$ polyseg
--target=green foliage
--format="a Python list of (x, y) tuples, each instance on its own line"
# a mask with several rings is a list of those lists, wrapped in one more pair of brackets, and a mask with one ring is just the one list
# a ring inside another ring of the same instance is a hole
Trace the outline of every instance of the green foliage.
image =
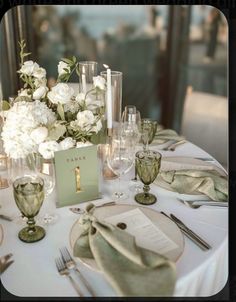
[(57, 108), (57, 112), (59, 115), (61, 119), (61, 120), (65, 120), (65, 116), (63, 106), (61, 103), (58, 103)]
[(49, 133), (48, 134), (48, 138), (46, 139), (51, 140), (56, 140), (56, 141), (66, 133), (66, 126), (61, 123), (57, 122), (52, 126), (52, 127), (48, 129)]

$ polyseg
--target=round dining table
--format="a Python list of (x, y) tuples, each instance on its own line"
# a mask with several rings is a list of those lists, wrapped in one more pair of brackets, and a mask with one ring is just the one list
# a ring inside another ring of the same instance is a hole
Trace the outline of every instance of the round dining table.
[[(66, 246), (72, 255), (72, 249), (70, 245), (70, 233), (73, 225), (79, 218), (81, 214), (76, 214), (69, 210), (70, 206), (56, 208), (56, 199), (57, 193), (55, 188), (51, 195), (45, 198), (43, 205), (38, 216), (53, 212), (57, 217), (54, 223), (43, 225), (46, 231), (46, 236), (40, 241), (33, 243), (25, 243), (19, 240), (18, 232), (24, 226), (16, 219), (20, 214), (14, 200), (12, 187), (0, 190), (0, 213), (16, 218), (12, 221), (0, 220), (3, 232), (0, 256), (13, 252), (14, 263), (1, 275), (1, 283), (9, 293), (21, 297), (74, 297), (79, 296), (68, 279), (58, 273), (54, 259), (60, 255), (59, 249)], [(208, 250), (203, 250), (183, 234), (184, 242), (184, 250), (176, 262), (177, 278), (173, 297), (209, 297), (218, 293), (225, 287), (228, 277), (228, 207), (202, 206), (196, 209), (191, 208), (182, 203), (177, 199), (181, 194), (164, 189), (155, 184), (151, 184), (151, 192), (155, 194), (158, 201), (152, 205), (144, 206), (159, 212), (172, 213), (184, 222), (189, 228), (195, 232), (212, 247)], [(91, 286), (96, 297), (116, 297), (117, 295), (102, 273), (86, 265), (80, 258), (75, 258), (78, 268)], [(179, 146), (173, 151), (161, 151), (162, 145), (151, 144), (150, 149), (157, 150), (162, 154), (162, 158), (169, 157), (181, 157), (202, 158), (211, 157), (214, 161), (210, 163), (222, 169), (224, 168), (206, 152), (189, 141)], [(134, 175), (134, 168), (121, 179), (122, 189), (129, 194), (128, 198), (117, 202), (117, 204), (140, 206), (134, 199), (135, 192), (130, 189), (134, 183), (132, 179)], [(105, 180), (100, 176), (100, 183), (101, 198), (92, 201), (96, 206), (112, 200), (112, 195), (117, 179)], [(74, 277), (83, 290), (84, 296), (90, 296), (89, 292), (83, 287), (81, 279), (75, 273)], [(73, 205), (84, 209), (89, 202), (84, 202), (77, 205)], [(201, 195), (199, 199), (206, 199)], [(191, 194), (190, 198), (195, 199)]]

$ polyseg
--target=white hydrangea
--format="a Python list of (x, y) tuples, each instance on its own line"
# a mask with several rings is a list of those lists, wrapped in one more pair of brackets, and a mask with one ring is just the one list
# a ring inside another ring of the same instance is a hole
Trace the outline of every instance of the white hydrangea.
[(46, 159), (50, 159), (54, 157), (54, 152), (61, 150), (59, 144), (55, 141), (47, 141), (40, 144), (39, 143), (38, 152)]
[(71, 137), (68, 137), (66, 138), (59, 143), (60, 150), (66, 150), (72, 148), (76, 145), (76, 141)]
[[(32, 133), (36, 129), (40, 127), (47, 127), (52, 124), (56, 121), (56, 115), (44, 104), (39, 101), (27, 102), (24, 101), (20, 102), (16, 102), (8, 111), (7, 117), (3, 127), (2, 137), (4, 144), (4, 148), (7, 155), (13, 158), (22, 158), (26, 157), (29, 153), (38, 151), (38, 145), (37, 140)], [(45, 130), (43, 135), (41, 128), (40, 132), (45, 138)]]

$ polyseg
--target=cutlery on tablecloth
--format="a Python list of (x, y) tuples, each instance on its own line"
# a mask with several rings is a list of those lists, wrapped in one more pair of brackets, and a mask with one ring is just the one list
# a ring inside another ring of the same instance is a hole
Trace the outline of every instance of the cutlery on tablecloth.
[(10, 217), (6, 215), (0, 214), (0, 219), (7, 220), (7, 221), (11, 221), (14, 220)]
[(95, 294), (90, 285), (83, 275), (82, 274), (78, 268), (76, 263), (74, 259), (71, 256), (67, 248), (66, 247), (62, 247), (64, 248), (59, 249), (61, 254), (62, 259), (66, 267), (70, 270), (70, 269), (75, 270), (78, 274), (80, 278), (83, 282), (83, 283), (87, 289), (94, 298)]
[(195, 159), (208, 162), (215, 162), (215, 159), (208, 157), (203, 158), (201, 157), (194, 157), (194, 159)]
[(175, 150), (178, 146), (183, 144), (187, 142), (186, 140), (179, 140), (181, 141), (176, 141), (173, 143), (172, 143), (165, 147), (159, 150), (168, 151), (175, 151)]
[(9, 262), (9, 259), (14, 255), (11, 253), (8, 254), (1, 257), (0, 258), (0, 274), (2, 274), (14, 261), (15, 260), (10, 260)]
[(200, 237), (194, 232), (190, 229), (180, 220), (172, 214), (171, 213), (169, 217), (166, 213), (162, 212), (161, 213), (170, 219), (177, 224), (177, 225), (184, 234), (196, 244), (203, 250), (207, 250), (211, 249), (211, 246), (204, 240)]
[(205, 206), (203, 205), (209, 206), (226, 207), (228, 207), (228, 202), (223, 202), (212, 200), (185, 200), (178, 198), (176, 199), (178, 200), (184, 204), (194, 209), (196, 209), (200, 207), (201, 206)]
[(78, 285), (74, 280), (70, 274), (70, 272), (65, 265), (62, 259), (60, 258), (56, 258), (55, 261), (57, 269), (60, 275), (68, 277), (71, 283), (76, 291), (79, 295), (80, 297), (84, 297), (84, 296), (81, 291)]
[[(78, 207), (72, 207), (68, 209), (74, 213), (79, 214), (81, 214), (85, 212), (85, 210)], [(115, 205), (117, 203), (114, 201), (110, 202), (107, 202), (100, 205), (98, 205), (96, 206), (95, 204), (95, 208), (97, 208), (105, 206)]]

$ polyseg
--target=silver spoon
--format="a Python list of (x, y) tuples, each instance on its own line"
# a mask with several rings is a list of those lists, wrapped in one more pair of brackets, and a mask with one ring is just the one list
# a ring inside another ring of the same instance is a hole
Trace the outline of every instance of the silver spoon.
[(195, 209), (200, 207), (201, 206), (205, 205), (208, 206), (226, 207), (228, 207), (228, 202), (213, 201), (207, 200), (185, 200), (178, 198), (176, 199), (188, 206)]
[[(85, 210), (78, 207), (73, 207), (69, 208), (69, 210), (76, 214), (81, 214), (85, 212)], [(115, 205), (117, 203), (114, 201), (110, 202), (107, 202), (97, 206), (94, 207), (97, 208), (105, 206)]]

